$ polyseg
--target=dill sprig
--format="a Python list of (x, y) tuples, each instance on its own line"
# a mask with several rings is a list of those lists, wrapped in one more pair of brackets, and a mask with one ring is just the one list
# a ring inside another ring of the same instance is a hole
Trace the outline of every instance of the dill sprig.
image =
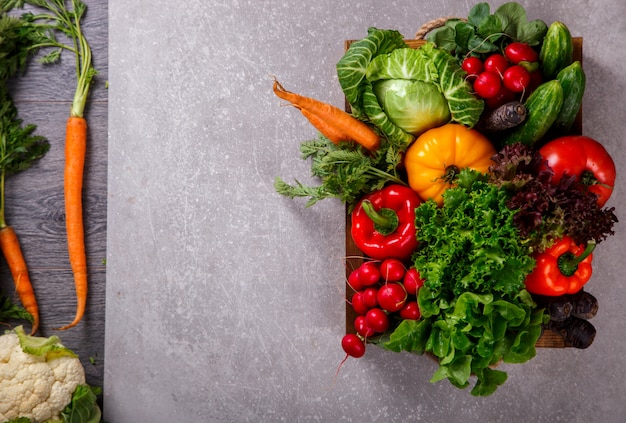
[(318, 138), (301, 143), (300, 150), (304, 160), (311, 159), (311, 175), (318, 178), (322, 181), (318, 186), (306, 185), (297, 180), (292, 185), (277, 177), (275, 181), (275, 188), (278, 193), (290, 198), (303, 197), (309, 197), (306, 207), (310, 207), (322, 199), (331, 198), (337, 198), (352, 207), (363, 195), (381, 188), (388, 183), (406, 184), (399, 175), (398, 167), (402, 160), (401, 149), (383, 141), (380, 149), (373, 153), (366, 150), (360, 146), (349, 143), (335, 144), (320, 134)]

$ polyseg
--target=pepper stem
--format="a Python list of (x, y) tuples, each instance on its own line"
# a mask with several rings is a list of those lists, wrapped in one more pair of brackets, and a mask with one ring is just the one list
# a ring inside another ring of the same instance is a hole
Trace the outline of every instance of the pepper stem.
[(593, 173), (594, 172), (588, 171), (590, 170), (586, 170), (581, 173), (580, 178), (580, 183), (584, 186), (588, 188), (594, 185), (598, 185), (606, 188), (613, 189), (613, 187), (607, 184), (600, 183)]
[(447, 183), (452, 184), (457, 177), (460, 172), (460, 168), (455, 165), (450, 165), (445, 168), (445, 173), (442, 177), (443, 180)]
[(366, 214), (372, 221), (374, 224), (374, 229), (384, 236), (392, 234), (398, 228), (399, 220), (397, 214), (394, 210), (387, 208), (382, 208), (378, 211), (375, 210), (372, 204), (369, 200), (365, 200), (360, 204)]
[(565, 276), (569, 277), (573, 275), (577, 270), (580, 263), (584, 260), (592, 253), (596, 246), (596, 241), (592, 240), (587, 243), (584, 251), (578, 256), (571, 252), (567, 252), (559, 256), (557, 260), (558, 267), (561, 273)]

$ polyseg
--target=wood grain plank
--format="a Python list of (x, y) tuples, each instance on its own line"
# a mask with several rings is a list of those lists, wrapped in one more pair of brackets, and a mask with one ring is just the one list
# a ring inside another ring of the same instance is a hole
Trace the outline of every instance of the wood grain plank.
[[(99, 72), (91, 91), (85, 112), (89, 125), (83, 194), (89, 281), (89, 291), (86, 315), (77, 326), (61, 333), (55, 329), (73, 320), (76, 304), (73, 278), (67, 255), (63, 193), (63, 175), (65, 124), (68, 117), (76, 82), (71, 56), (52, 66), (43, 66), (33, 61), (24, 75), (11, 81), (10, 90), (23, 122), (37, 124), (37, 134), (47, 137), (51, 146), (50, 151), (30, 169), (8, 177), (6, 183), (6, 217), (17, 233), (26, 259), (41, 313), (41, 329), (39, 334), (43, 336), (59, 335), (65, 345), (78, 354), (85, 368), (88, 384), (103, 387), (106, 275), (105, 259), (106, 255), (108, 125), (108, 94), (106, 88), (108, 69), (108, 1), (86, 0), (88, 11), (83, 22), (83, 28), (92, 46), (94, 63)], [(17, 302), (11, 277), (4, 260), (0, 257), (0, 289)]]

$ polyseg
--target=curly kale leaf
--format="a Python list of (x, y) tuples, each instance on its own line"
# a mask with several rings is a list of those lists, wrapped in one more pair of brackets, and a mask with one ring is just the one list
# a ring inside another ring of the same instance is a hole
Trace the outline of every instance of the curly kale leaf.
[(444, 194), (444, 204), (440, 208), (432, 201), (425, 202), (416, 209), (416, 226), (418, 230), (419, 247), (414, 256), (414, 263), (417, 269), (426, 280), (425, 284), (433, 291), (445, 290), (457, 295), (470, 290), (478, 294), (498, 292), (507, 295), (515, 295), (523, 288), (525, 276), (532, 271), (536, 262), (529, 256), (530, 251), (513, 222), (516, 212), (507, 207), (508, 195), (506, 191), (495, 185), (486, 182), (486, 176), (466, 169), (460, 173), (457, 187), (447, 190)]

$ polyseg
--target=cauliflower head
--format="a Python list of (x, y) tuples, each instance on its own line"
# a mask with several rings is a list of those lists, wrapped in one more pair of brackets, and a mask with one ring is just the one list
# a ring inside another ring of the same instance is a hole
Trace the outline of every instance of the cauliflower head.
[(21, 327), (0, 336), (0, 422), (5, 422), (21, 417), (27, 417), (34, 423), (61, 419), (61, 413), (72, 400), (72, 396), (78, 385), (85, 385), (85, 371), (77, 356), (61, 344), (58, 337), (43, 338), (26, 335)]

